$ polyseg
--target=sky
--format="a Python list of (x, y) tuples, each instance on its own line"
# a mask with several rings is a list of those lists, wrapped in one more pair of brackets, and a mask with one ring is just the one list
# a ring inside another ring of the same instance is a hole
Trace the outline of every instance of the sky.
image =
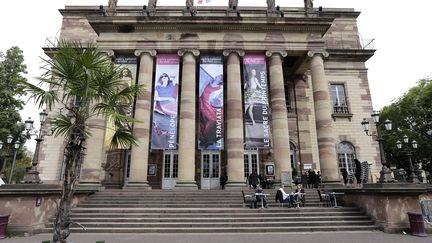
[[(432, 0), (399, 1), (381, 0), (315, 0), (313, 6), (327, 8), (353, 8), (361, 13), (358, 19), (358, 26), (360, 34), (363, 39), (374, 39), (374, 45), (377, 50), (375, 54), (366, 64), (373, 105), (374, 109), (378, 110), (387, 105), (413, 87), (419, 79), (426, 77), (432, 77), (432, 68), (430, 60), (432, 53), (432, 32), (430, 28), (430, 11), (432, 7)], [(28, 72), (26, 76), (28, 80), (36, 83), (35, 77), (42, 75), (40, 57), (45, 57), (42, 48), (47, 38), (53, 38), (58, 37), (61, 24), (62, 15), (57, 11), (67, 5), (107, 5), (108, 0), (3, 0), (0, 6), (0, 51), (4, 52), (12, 46), (17, 46), (23, 49)], [(34, 120), (36, 128), (39, 123), (38, 113), (41, 112), (30, 101), (20, 113), (24, 122), (29, 116)], [(303, 0), (276, 0), (276, 5), (283, 7), (303, 7)], [(266, 0), (239, 0), (239, 7), (244, 6), (266, 6)], [(158, 0), (158, 5), (180, 6), (185, 4), (185, 0)], [(118, 5), (147, 5), (147, 0), (118, 0)], [(210, 0), (217, 5), (227, 5), (228, 0)], [(28, 147), (34, 147), (34, 143), (30, 143)]]

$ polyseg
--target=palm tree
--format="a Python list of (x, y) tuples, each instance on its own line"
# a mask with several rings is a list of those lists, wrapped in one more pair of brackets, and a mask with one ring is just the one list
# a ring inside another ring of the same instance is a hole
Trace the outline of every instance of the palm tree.
[[(62, 41), (54, 51), (51, 59), (43, 59), (45, 72), (39, 79), (41, 83), (37, 86), (26, 82), (27, 90), (40, 108), (45, 106), (52, 111), (54, 105), (61, 108), (59, 114), (50, 118), (50, 129), (54, 136), (63, 136), (67, 140), (64, 152), (65, 163), (62, 181), (62, 192), (56, 215), (55, 216), (53, 242), (65, 242), (70, 233), (70, 225), (74, 223), (70, 218), (71, 203), (80, 172), (87, 138), (91, 135), (87, 125), (90, 119), (97, 117), (102, 117), (108, 120), (110, 124), (114, 125), (114, 135), (111, 142), (111, 148), (126, 147), (137, 145), (131, 131), (131, 124), (136, 121), (129, 116), (136, 94), (142, 90), (142, 86), (125, 84), (121, 79), (123, 71), (121, 67), (116, 67), (110, 58), (93, 45), (83, 46), (80, 42)], [(42, 89), (44, 85), (49, 85), (49, 90)]]

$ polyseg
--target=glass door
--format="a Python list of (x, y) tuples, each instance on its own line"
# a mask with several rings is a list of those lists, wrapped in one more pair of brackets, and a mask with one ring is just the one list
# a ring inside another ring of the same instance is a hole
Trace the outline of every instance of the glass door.
[(172, 189), (175, 187), (178, 175), (178, 151), (176, 150), (165, 150), (163, 156), (163, 172), (162, 185), (162, 189)]
[(246, 181), (248, 177), (254, 170), (258, 175), (260, 174), (259, 167), (259, 161), (258, 150), (245, 150), (244, 155), (244, 176)]
[(201, 177), (201, 189), (219, 189), (220, 187), (220, 152), (218, 151), (202, 151), (201, 156), (201, 166), (202, 170)]

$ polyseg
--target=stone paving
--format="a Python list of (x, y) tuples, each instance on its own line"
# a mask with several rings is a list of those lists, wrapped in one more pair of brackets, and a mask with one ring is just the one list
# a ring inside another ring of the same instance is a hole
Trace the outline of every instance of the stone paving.
[[(378, 231), (368, 231), (364, 232), (328, 232), (322, 233), (318, 232), (299, 234), (272, 233), (264, 234), (176, 234), (86, 234), (72, 234), (69, 238), (69, 243), (94, 243), (98, 240), (105, 240), (105, 243), (205, 243), (214, 243), (218, 242), (229, 243), (285, 243), (289, 242), (302, 243), (373, 243), (383, 243), (387, 242), (396, 243), (432, 243), (432, 235), (425, 237), (417, 237), (406, 234), (388, 234)], [(51, 234), (40, 234), (29, 237), (19, 237), (2, 240), (1, 243), (40, 243), (44, 240), (50, 240)]]

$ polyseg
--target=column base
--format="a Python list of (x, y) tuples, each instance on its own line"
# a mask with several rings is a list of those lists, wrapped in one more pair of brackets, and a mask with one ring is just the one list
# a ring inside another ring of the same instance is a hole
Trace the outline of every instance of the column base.
[(195, 181), (177, 181), (175, 186), (174, 189), (175, 190), (198, 190), (198, 187)]
[(321, 187), (324, 188), (339, 188), (343, 187), (343, 183), (339, 180), (327, 180), (329, 181), (324, 181), (321, 183)]
[(227, 189), (241, 189), (248, 188), (248, 185), (243, 181), (228, 181), (225, 187)]
[(129, 182), (121, 189), (133, 189), (148, 190), (152, 190), (152, 189), (148, 183), (149, 182)]
[(78, 188), (87, 189), (95, 190), (99, 191), (104, 189), (104, 188), (100, 182), (79, 182), (79, 184), (77, 186)]

